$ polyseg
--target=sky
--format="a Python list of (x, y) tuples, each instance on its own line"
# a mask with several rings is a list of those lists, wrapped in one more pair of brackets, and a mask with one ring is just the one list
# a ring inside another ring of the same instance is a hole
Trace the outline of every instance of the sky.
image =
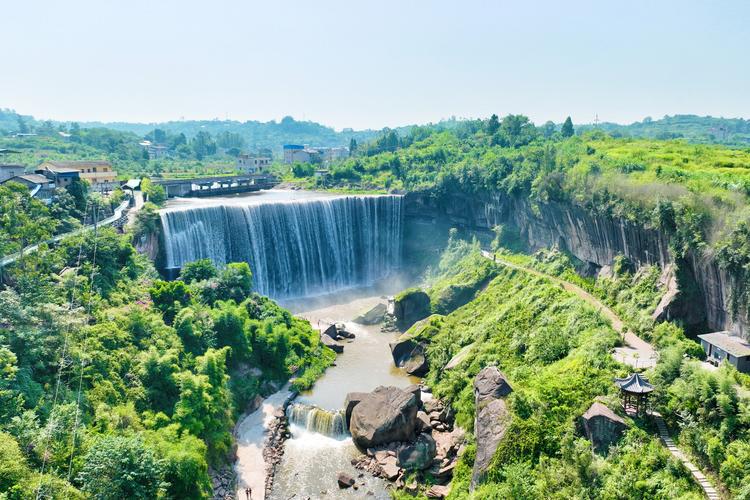
[(681, 113), (750, 118), (750, 0), (568, 1), (317, 0), (313, 1), (185, 0), (3, 0), (0, 10), (0, 107), (41, 118), (65, 121), (122, 121), (155, 122), (184, 119), (278, 120), (287, 115), (340, 128), (376, 128), (437, 121), (452, 117), (482, 117), (521, 112), (539, 124), (549, 119), (559, 123), (569, 114), (575, 123), (610, 121), (623, 123)]

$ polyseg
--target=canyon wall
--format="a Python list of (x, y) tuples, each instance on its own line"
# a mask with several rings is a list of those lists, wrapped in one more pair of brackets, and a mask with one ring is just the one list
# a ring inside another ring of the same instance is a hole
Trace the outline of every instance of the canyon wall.
[[(636, 266), (657, 265), (663, 268), (675, 261), (669, 250), (668, 237), (658, 230), (613, 217), (594, 214), (582, 207), (567, 203), (549, 202), (533, 207), (528, 199), (496, 194), (470, 195), (456, 192), (438, 197), (428, 192), (407, 194), (405, 202), (405, 214), (407, 223), (406, 248), (413, 244), (411, 240), (424, 241), (424, 234), (419, 234), (433, 226), (448, 226), (488, 233), (497, 225), (508, 225), (516, 228), (530, 251), (556, 246), (569, 252), (588, 265), (590, 272), (595, 272), (603, 266), (611, 265), (617, 255), (627, 256)], [(727, 330), (746, 337), (750, 334), (746, 308), (737, 315), (731, 314), (730, 297), (735, 284), (712, 256), (692, 254), (679, 262), (682, 289), (697, 288), (697, 294), (682, 294), (682, 298), (691, 297), (691, 303), (675, 303), (673, 318), (682, 320), (694, 329)]]

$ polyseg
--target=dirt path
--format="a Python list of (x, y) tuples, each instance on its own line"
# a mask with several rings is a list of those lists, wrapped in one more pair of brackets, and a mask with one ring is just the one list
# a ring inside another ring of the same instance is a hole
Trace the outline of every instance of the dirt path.
[(237, 499), (246, 499), (245, 490), (249, 486), (252, 490), (252, 500), (265, 500), (267, 467), (263, 455), (263, 450), (269, 425), (273, 418), (274, 412), (283, 405), (291, 393), (287, 384), (284, 388), (265, 399), (259, 409), (244, 417), (235, 430), (238, 448), (235, 468), (237, 475)]
[[(483, 256), (499, 264), (544, 278), (559, 284), (566, 290), (576, 295), (590, 304), (602, 314), (611, 322), (613, 329), (621, 335), (626, 345), (625, 347), (616, 348), (613, 355), (617, 360), (636, 368), (645, 368), (655, 366), (658, 356), (654, 348), (647, 342), (626, 329), (625, 325), (615, 312), (589, 293), (577, 285), (530, 268), (509, 262), (495, 256), (490, 252), (482, 251)], [(720, 497), (712, 484), (706, 477), (677, 447), (669, 435), (667, 428), (660, 414), (653, 411), (653, 417), (657, 425), (660, 437), (668, 451), (686, 467), (709, 500), (719, 499)]]
[(588, 292), (577, 285), (548, 274), (517, 264), (510, 262), (496, 256), (491, 252), (482, 250), (483, 256), (501, 265), (522, 271), (548, 280), (558, 284), (568, 291), (574, 294), (591, 305), (611, 322), (613, 329), (622, 336), (625, 346), (616, 348), (613, 354), (616, 360), (635, 368), (649, 368), (655, 366), (658, 358), (656, 351), (650, 344), (633, 333), (627, 330), (623, 322), (614, 311)]

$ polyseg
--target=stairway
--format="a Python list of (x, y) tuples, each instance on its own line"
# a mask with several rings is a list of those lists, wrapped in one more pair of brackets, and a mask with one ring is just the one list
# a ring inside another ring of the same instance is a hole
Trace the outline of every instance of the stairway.
[(681, 462), (690, 472), (696, 481), (701, 487), (709, 500), (718, 500), (721, 498), (714, 487), (706, 477), (679, 449), (675, 444), (669, 434), (665, 423), (663, 419), (658, 413), (654, 413), (653, 417), (657, 425), (660, 438), (671, 454)]

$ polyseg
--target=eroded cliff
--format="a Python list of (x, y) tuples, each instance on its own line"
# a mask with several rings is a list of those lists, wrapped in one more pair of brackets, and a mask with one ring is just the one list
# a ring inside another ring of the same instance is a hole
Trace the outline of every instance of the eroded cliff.
[(681, 259), (676, 259), (670, 250), (668, 236), (656, 229), (614, 217), (596, 214), (572, 203), (548, 202), (533, 206), (528, 199), (488, 193), (478, 195), (455, 192), (438, 196), (430, 192), (408, 193), (405, 202), (406, 229), (405, 247), (408, 251), (411, 241), (426, 241), (419, 233), (436, 226), (458, 227), (489, 234), (496, 225), (508, 225), (515, 228), (530, 251), (555, 246), (568, 251), (587, 265), (591, 273), (611, 264), (618, 255), (624, 255), (637, 266), (657, 265), (663, 268), (675, 262), (680, 268), (680, 286), (685, 289), (695, 289), (695, 293), (684, 293), (672, 306), (671, 318), (683, 320), (692, 329), (730, 330), (747, 338), (750, 333), (747, 306), (734, 313), (730, 304), (733, 291), (737, 288), (733, 279), (721, 268), (713, 255), (692, 253)]

